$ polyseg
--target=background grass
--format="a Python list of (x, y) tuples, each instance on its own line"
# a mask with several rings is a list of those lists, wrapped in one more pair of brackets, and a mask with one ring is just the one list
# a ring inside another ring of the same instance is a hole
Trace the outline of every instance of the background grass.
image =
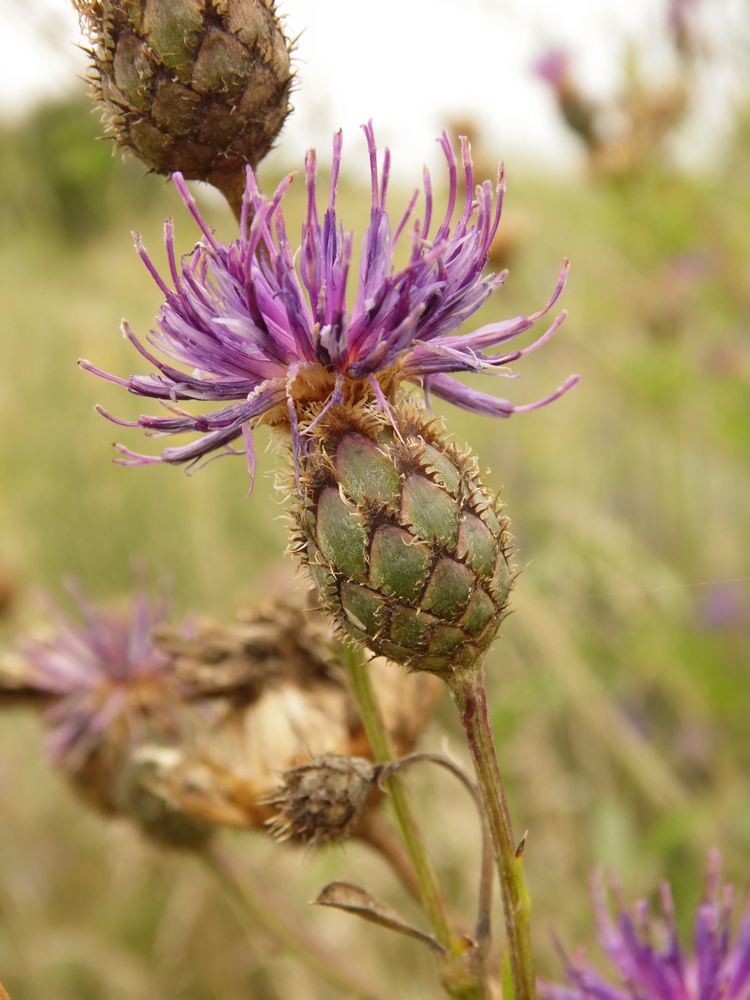
[[(574, 261), (563, 301), (571, 316), (549, 346), (518, 364), (520, 379), (496, 387), (517, 402), (531, 402), (579, 370), (582, 384), (560, 403), (502, 422), (445, 410), (451, 431), (472, 446), (507, 501), (523, 572), (510, 617), (487, 665), (495, 728), (516, 830), (529, 830), (527, 864), (541, 973), (558, 975), (550, 929), (571, 947), (591, 937), (588, 874), (597, 863), (616, 867), (629, 895), (652, 892), (662, 878), (672, 880), (683, 930), (689, 930), (708, 845), (721, 847), (727, 879), (744, 884), (750, 843), (750, 546), (750, 345), (750, 130), (743, 130), (721, 172), (705, 179), (651, 171), (620, 185), (536, 176), (520, 164), (510, 170), (506, 225), (520, 233), (512, 252), (510, 278), (477, 318), (476, 324), (540, 308), (554, 288), (563, 253)], [(35, 587), (59, 596), (61, 577), (75, 575), (103, 600), (129, 589), (134, 559), (174, 595), (176, 618), (188, 611), (228, 616), (244, 601), (284, 577), (286, 533), (272, 479), (277, 456), (261, 453), (257, 486), (249, 501), (243, 460), (218, 461), (188, 477), (173, 468), (122, 469), (110, 463), (112, 438), (144, 448), (140, 433), (114, 428), (92, 412), (95, 402), (127, 419), (150, 405), (77, 369), (77, 356), (122, 376), (144, 368), (117, 330), (123, 314), (143, 336), (159, 306), (159, 294), (133, 251), (128, 229), (137, 229), (160, 264), (162, 220), (175, 214), (178, 246), (188, 251), (198, 234), (170, 187), (112, 156), (83, 103), (48, 108), (0, 138), (0, 302), (0, 576), (11, 583), (14, 600), (0, 621), (0, 641), (8, 643), (36, 617)], [(330, 997), (335, 994), (278, 952), (262, 932), (241, 922), (195, 859), (158, 851), (123, 823), (104, 823), (84, 810), (46, 765), (37, 720), (5, 712), (0, 724), (0, 975), (14, 1000)], [(337, 876), (364, 884), (414, 916), (381, 862), (356, 845), (310, 855), (279, 848), (260, 835), (225, 835), (248, 869), (268, 872), (294, 907), (332, 941), (358, 957), (392, 996), (434, 997), (433, 970), (418, 946), (334, 913), (303, 910), (323, 882)], [(448, 779), (426, 772), (410, 778), (449, 895), (470, 915), (476, 880), (472, 814)], [(442, 703), (424, 744), (462, 754), (451, 707)], [(343, 184), (340, 210), (346, 226), (362, 232), (369, 200), (365, 191)], [(305, 188), (298, 180), (286, 200), (290, 233), (299, 229)], [(230, 214), (211, 201), (204, 210), (223, 238), (236, 230)]]

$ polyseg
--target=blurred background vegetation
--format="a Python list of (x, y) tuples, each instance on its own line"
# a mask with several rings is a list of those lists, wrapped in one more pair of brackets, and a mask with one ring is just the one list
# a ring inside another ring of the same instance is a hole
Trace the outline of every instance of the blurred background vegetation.
[[(571, 316), (549, 346), (516, 366), (521, 378), (497, 388), (518, 403), (540, 398), (575, 370), (584, 376), (577, 390), (548, 408), (502, 422), (446, 410), (449, 428), (474, 449), (493, 486), (503, 489), (523, 571), (514, 607), (487, 665), (497, 739), (517, 832), (530, 831), (526, 856), (541, 974), (559, 975), (551, 930), (570, 948), (592, 937), (587, 878), (596, 864), (616, 868), (631, 898), (671, 879), (685, 933), (700, 890), (706, 847), (720, 846), (727, 879), (744, 885), (750, 871), (750, 338), (750, 128), (745, 122), (717, 170), (693, 177), (654, 162), (626, 176), (572, 179), (539, 175), (519, 163), (510, 171), (504, 243), (497, 256), (512, 274), (475, 322), (534, 311), (549, 298), (564, 254), (573, 262), (563, 301)], [(230, 618), (239, 605), (287, 578), (286, 531), (272, 478), (277, 456), (263, 453), (252, 499), (242, 459), (218, 461), (191, 475), (163, 466), (126, 470), (110, 462), (112, 439), (140, 450), (144, 439), (95, 416), (94, 403), (128, 419), (148, 405), (76, 368), (78, 356), (121, 376), (146, 369), (117, 331), (123, 314), (140, 336), (149, 329), (161, 298), (132, 248), (129, 230), (137, 230), (161, 267), (163, 218), (176, 216), (177, 246), (189, 251), (198, 233), (170, 186), (112, 155), (83, 97), (40, 109), (0, 134), (0, 296), (3, 306), (0, 372), (0, 642), (7, 644), (38, 615), (36, 588), (60, 595), (61, 578), (72, 575), (102, 601), (129, 590), (133, 561), (145, 564), (155, 586), (171, 589), (176, 619), (189, 612)], [(188, 856), (164, 854), (120, 822), (105, 823), (82, 808), (44, 761), (37, 720), (5, 712), (0, 727), (0, 977), (14, 1000), (200, 1000), (334, 995), (238, 917), (210, 877)], [(412, 913), (383, 864), (356, 845), (309, 854), (276, 846), (262, 835), (225, 835), (248, 871), (262, 871), (284, 890), (290, 906), (365, 965), (392, 996), (433, 997), (432, 971), (419, 946), (334, 913), (305, 911), (305, 904), (330, 877), (350, 878)], [(469, 916), (475, 892), (474, 817), (448, 779), (426, 772), (409, 777), (448, 893)], [(451, 705), (442, 702), (424, 745), (462, 754)], [(340, 193), (344, 226), (363, 231), (370, 197), (348, 180)], [(201, 205), (223, 239), (237, 232), (229, 210), (207, 197)], [(286, 200), (290, 233), (299, 232), (305, 188), (298, 179)], [(266, 190), (279, 179), (265, 172)]]

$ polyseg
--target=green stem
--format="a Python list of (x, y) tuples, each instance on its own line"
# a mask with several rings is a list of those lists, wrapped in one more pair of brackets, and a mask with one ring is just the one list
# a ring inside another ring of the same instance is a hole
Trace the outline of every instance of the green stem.
[[(439, 979), (445, 992), (454, 1000), (489, 1000), (489, 988), (487, 982), (483, 948), (467, 948), (465, 939), (456, 938), (451, 929), (446, 904), (433, 867), (406, 788), (399, 774), (395, 773), (383, 779), (418, 884), (423, 906), (435, 938), (445, 950), (438, 960)], [(345, 662), (350, 682), (376, 762), (386, 764), (396, 759), (381, 718), (370, 675), (361, 652), (347, 643), (345, 650)]]
[(410, 860), (398, 835), (386, 821), (380, 811), (372, 809), (367, 811), (354, 835), (375, 850), (388, 865), (403, 887), (416, 902), (421, 904), (422, 897), (419, 885), (416, 880)]
[(248, 873), (238, 873), (230, 859), (211, 845), (198, 854), (239, 907), (275, 937), (287, 952), (305, 964), (314, 972), (344, 994), (357, 1000), (384, 1000), (383, 996), (371, 987), (363, 978), (361, 973), (319, 940), (297, 916), (287, 910), (270, 888), (254, 877), (251, 887)]
[[(407, 791), (403, 781), (397, 773), (384, 780), (404, 843), (410, 858), (426, 914), (435, 938), (448, 951), (452, 951), (453, 935), (449, 922), (446, 905)], [(387, 763), (394, 760), (395, 756), (381, 718), (372, 683), (361, 652), (347, 644), (345, 652), (347, 673), (357, 702), (367, 736), (377, 763)]]
[(499, 876), (505, 920), (507, 944), (513, 982), (515, 1000), (534, 1000), (536, 992), (529, 926), (530, 906), (523, 875), (522, 862), (514, 837), (495, 751), (484, 685), (484, 674), (481, 668), (453, 674), (447, 681), (460, 716), (473, 761), (480, 792), (488, 819)]

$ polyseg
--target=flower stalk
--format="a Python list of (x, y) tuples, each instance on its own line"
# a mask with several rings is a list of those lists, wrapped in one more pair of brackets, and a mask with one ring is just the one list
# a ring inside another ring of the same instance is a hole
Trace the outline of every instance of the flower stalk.
[(460, 715), (474, 767), (491, 834), (500, 883), (506, 929), (506, 936), (515, 1000), (535, 1000), (536, 991), (529, 925), (530, 903), (524, 880), (522, 865), (522, 842), (519, 846), (515, 841), (496, 755), (487, 703), (483, 670), (470, 669), (465, 671), (458, 671), (447, 678), (447, 682)]
[[(466, 940), (457, 940), (450, 925), (446, 903), (431, 861), (406, 788), (400, 774), (393, 773), (383, 779), (383, 784), (389, 794), (398, 826), (411, 862), (418, 885), (423, 906), (435, 939), (446, 951), (439, 964), (441, 983), (446, 992), (455, 1000), (490, 1000), (487, 984), (479, 970), (471, 967), (474, 963), (466, 960)], [(381, 720), (371, 679), (361, 651), (348, 644), (345, 651), (345, 665), (375, 759), (380, 764), (394, 761), (395, 757)]]
[[(477, 464), (448, 441), (429, 415), (430, 399), (438, 398), (477, 414), (504, 418), (552, 403), (579, 381), (575, 374), (545, 398), (521, 406), (465, 384), (463, 374), (509, 377), (508, 365), (545, 345), (566, 318), (562, 311), (532, 343), (519, 349), (509, 343), (552, 311), (566, 281), (567, 259), (549, 301), (538, 311), (460, 332), (465, 323), (504, 282), (505, 274), (486, 274), (490, 250), (499, 225), (505, 188), (502, 166), (496, 180), (475, 184), (469, 142), (462, 138), (460, 165), (446, 133), (439, 139), (449, 175), (446, 214), (436, 226), (432, 182), (425, 170), (421, 211), (417, 191), (394, 226), (385, 207), (391, 160), (387, 149), (380, 164), (371, 122), (364, 126), (371, 174), (371, 221), (364, 233), (356, 298), (347, 298), (355, 243), (336, 213), (343, 138), (335, 134), (328, 204), (318, 205), (316, 151), (305, 157), (307, 208), (298, 250), (290, 243), (282, 203), (293, 177), (284, 178), (271, 198), (261, 193), (252, 167), (248, 168), (237, 241), (222, 243), (203, 219), (179, 172), (173, 181), (203, 235), (193, 252), (178, 260), (171, 221), (164, 230), (170, 275), (162, 278), (139, 239), (136, 249), (165, 298), (146, 345), (125, 324), (124, 333), (153, 371), (122, 378), (81, 360), (81, 367), (135, 394), (161, 402), (167, 413), (124, 420), (98, 409), (115, 423), (160, 438), (188, 433), (198, 436), (154, 456), (116, 445), (121, 465), (139, 466), (160, 462), (191, 465), (215, 454), (245, 454), (251, 489), (257, 463), (253, 434), (260, 424), (270, 427), (290, 457), (290, 473), (278, 481), (291, 498), (293, 529), (290, 547), (305, 567), (340, 635), (407, 667), (444, 677), (462, 717), (490, 830), (501, 885), (515, 1000), (534, 1000), (535, 988), (529, 933), (529, 904), (495, 755), (480, 664), (504, 616), (513, 579), (506, 522), (497, 498), (483, 486)], [(455, 933), (405, 787), (396, 773), (385, 780), (440, 956), (441, 983), (452, 997), (486, 997), (488, 988), (481, 968), (483, 948)], [(394, 760), (361, 653), (347, 648), (344, 660), (376, 762), (386, 764)], [(393, 263), (399, 238), (412, 244), (407, 266)], [(180, 405), (197, 401), (219, 405), (195, 415)], [(407, 398), (415, 385), (425, 393), (426, 412)], [(459, 209), (459, 166), (464, 172), (464, 210)]]
[[(453, 936), (448, 918), (446, 905), (408, 794), (403, 781), (398, 774), (393, 774), (382, 782), (389, 793), (398, 825), (412, 864), (419, 887), (423, 905), (433, 933), (438, 942), (446, 948), (450, 948)], [(367, 736), (377, 763), (386, 763), (396, 759), (381, 719), (372, 683), (362, 652), (348, 644), (345, 652), (347, 673), (357, 702)]]
[(494, 858), (488, 825), (478, 790), (463, 769), (447, 757), (437, 754), (421, 752), (401, 758), (390, 765), (384, 765), (381, 771), (381, 781), (387, 776), (417, 764), (431, 762), (445, 769), (457, 777), (472, 797), (480, 815), (482, 830), (481, 864), (480, 873), (478, 917), (474, 934), (474, 940), (481, 951), (483, 961), (490, 942), (490, 933), (492, 894), (494, 871)]

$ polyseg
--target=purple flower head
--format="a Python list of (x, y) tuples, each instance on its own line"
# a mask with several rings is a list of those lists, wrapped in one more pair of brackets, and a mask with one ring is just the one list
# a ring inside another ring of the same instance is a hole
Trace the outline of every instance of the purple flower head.
[[(287, 235), (281, 201), (294, 176), (285, 178), (270, 199), (259, 192), (254, 173), (248, 168), (239, 240), (220, 244), (202, 218), (180, 174), (174, 174), (174, 183), (202, 231), (203, 239), (180, 263), (176, 260), (171, 221), (166, 223), (165, 238), (173, 289), (158, 273), (139, 240), (136, 248), (166, 298), (149, 340), (168, 360), (159, 360), (124, 324), (124, 333), (158, 373), (122, 379), (102, 372), (84, 360), (81, 366), (140, 395), (161, 399), (170, 414), (115, 422), (140, 427), (156, 437), (194, 431), (201, 436), (187, 445), (165, 448), (160, 456), (145, 456), (117, 445), (123, 464), (189, 463), (216, 451), (232, 452), (231, 443), (242, 437), (251, 478), (255, 464), (252, 429), (258, 422), (290, 428), (295, 457), (302, 452), (311, 425), (308, 407), (321, 411), (358, 393), (367, 394), (385, 411), (403, 380), (473, 412), (501, 416), (541, 406), (562, 394), (578, 380), (573, 376), (547, 398), (523, 407), (467, 387), (452, 376), (460, 372), (479, 372), (508, 376), (506, 365), (543, 345), (565, 318), (561, 313), (543, 335), (526, 348), (508, 350), (506, 344), (551, 310), (563, 287), (567, 261), (550, 302), (537, 313), (483, 326), (467, 334), (456, 333), (463, 322), (483, 304), (506, 275), (482, 275), (500, 219), (505, 180), (500, 169), (494, 194), (491, 181), (474, 186), (469, 144), (462, 139), (462, 159), (467, 193), (460, 218), (451, 226), (458, 195), (458, 162), (445, 132), (439, 141), (448, 165), (449, 191), (446, 213), (433, 232), (433, 193), (428, 171), (423, 176), (424, 208), (421, 219), (413, 220), (418, 191), (394, 228), (385, 207), (391, 160), (387, 148), (379, 169), (372, 125), (364, 126), (370, 157), (371, 214), (362, 244), (358, 287), (353, 304), (347, 302), (347, 286), (353, 255), (353, 233), (345, 233), (335, 211), (342, 146), (342, 133), (335, 134), (329, 198), (321, 217), (317, 203), (315, 151), (306, 155), (307, 208), (299, 251), (292, 251)], [(193, 416), (176, 404), (186, 400), (216, 401), (222, 405), (212, 412)], [(407, 264), (398, 270), (393, 263), (395, 247), (407, 229), (411, 247)]]
[(109, 755), (116, 745), (133, 745), (155, 730), (164, 730), (170, 715), (168, 706), (175, 700), (176, 686), (170, 669), (171, 658), (157, 649), (151, 638), (153, 627), (166, 620), (165, 606), (151, 603), (143, 593), (136, 593), (126, 611), (105, 611), (93, 605), (79, 587), (71, 584), (69, 589), (80, 613), (81, 623), (76, 622), (53, 606), (48, 609), (55, 628), (45, 637), (25, 640), (19, 649), (29, 667), (25, 680), (28, 688), (50, 696), (52, 704), (43, 718), (49, 731), (48, 747), (51, 757), (73, 776), (91, 764), (92, 760)]
[(611, 916), (600, 872), (595, 878), (594, 891), (599, 942), (620, 978), (620, 986), (612, 985), (585, 961), (585, 954), (579, 953), (573, 959), (565, 957), (567, 986), (541, 982), (538, 993), (543, 1000), (748, 1000), (750, 996), (750, 913), (745, 913), (733, 942), (730, 929), (733, 901), (731, 886), (720, 886), (718, 851), (710, 853), (704, 896), (695, 916), (692, 954), (684, 952), (678, 940), (671, 892), (668, 885), (662, 885), (660, 895), (662, 919), (654, 922), (649, 918), (647, 902), (639, 901), (628, 911), (620, 887), (614, 879), (612, 884), (618, 907), (616, 917)]

